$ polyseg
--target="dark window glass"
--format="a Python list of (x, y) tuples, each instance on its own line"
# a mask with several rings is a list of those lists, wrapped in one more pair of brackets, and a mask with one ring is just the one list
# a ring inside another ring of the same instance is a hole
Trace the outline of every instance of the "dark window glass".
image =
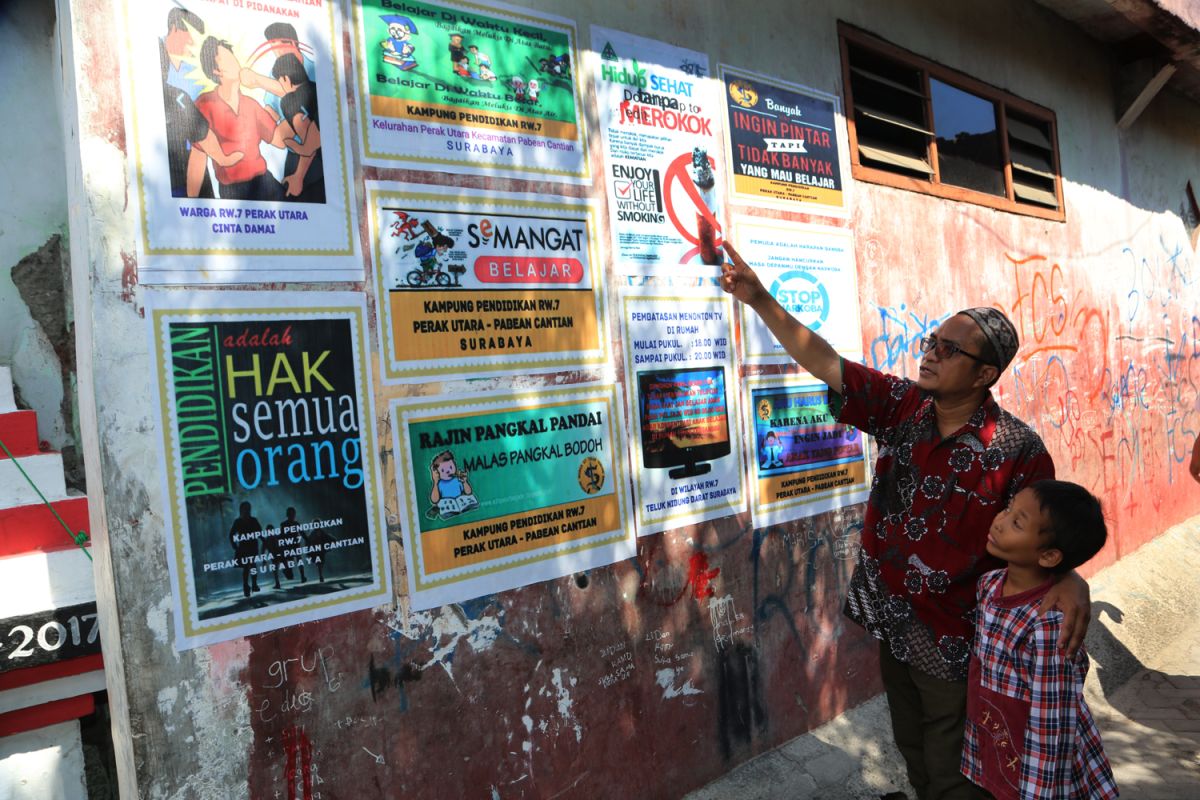
[(959, 186), (998, 196), (1006, 196), (995, 103), (931, 78), (930, 82), (940, 178), (941, 182)]

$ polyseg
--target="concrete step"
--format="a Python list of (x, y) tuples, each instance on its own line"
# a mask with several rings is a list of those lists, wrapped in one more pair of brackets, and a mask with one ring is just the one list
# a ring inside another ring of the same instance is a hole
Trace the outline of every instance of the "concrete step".
[(30, 553), (0, 559), (0, 621), (46, 610), (62, 608), (95, 601), (96, 597), (91, 559), (78, 547), (66, 550)]
[[(36, 412), (28, 410), (0, 412), (0, 438), (14, 457), (39, 454), (40, 448), (37, 427), (37, 417)], [(0, 449), (0, 459), (6, 458), (4, 451)]]
[[(0, 557), (13, 556), (35, 551), (48, 551), (70, 549), (77, 546), (50, 510), (40, 502), (0, 510)], [(89, 525), (87, 497), (81, 496), (52, 501), (52, 505), (73, 533), (88, 529)]]
[[(59, 453), (46, 453), (16, 459), (21, 467), (49, 502), (67, 497), (62, 458)], [(11, 459), (2, 459), (0, 463), (0, 509), (40, 502), (38, 495)]]

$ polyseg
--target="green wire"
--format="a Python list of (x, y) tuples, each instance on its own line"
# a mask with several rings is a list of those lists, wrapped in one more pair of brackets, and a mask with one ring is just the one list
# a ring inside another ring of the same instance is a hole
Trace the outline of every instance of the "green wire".
[(90, 560), (94, 560), (85, 545), (89, 540), (88, 534), (84, 531), (73, 533), (54, 507), (45, 497), (41, 491), (25, 471), (18, 460), (13, 455), (1, 438), (0, 447), (20, 472), (42, 501), (56, 518), (68, 535)]

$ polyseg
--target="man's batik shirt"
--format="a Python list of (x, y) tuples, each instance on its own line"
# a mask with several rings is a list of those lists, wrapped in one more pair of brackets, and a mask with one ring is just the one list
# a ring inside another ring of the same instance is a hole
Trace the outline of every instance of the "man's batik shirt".
[(1063, 656), (1056, 647), (1063, 615), (1058, 611), (1039, 616), (1037, 604), (1053, 584), (1052, 580), (1029, 591), (1007, 596), (1001, 594), (1008, 570), (999, 570), (985, 574), (979, 581), (977, 627), (968, 687), (967, 716), (961, 772), (999, 800), (1110, 800), (1119, 796), (1098, 730), (1082, 695), (1089, 661), (1082, 647), (1071, 659)]
[(964, 426), (946, 439), (940, 435), (931, 398), (912, 382), (844, 360), (839, 422), (851, 424), (874, 437), (879, 450), (862, 533), (862, 547), (846, 600), (846, 615), (888, 644), (893, 655), (900, 661), (944, 680), (965, 680), (973, 631), (976, 581), (985, 572), (1003, 564), (986, 553), (986, 537), (992, 520), (1024, 486), (1054, 476), (1054, 465), (1037, 433), (1000, 407), (989, 394)]

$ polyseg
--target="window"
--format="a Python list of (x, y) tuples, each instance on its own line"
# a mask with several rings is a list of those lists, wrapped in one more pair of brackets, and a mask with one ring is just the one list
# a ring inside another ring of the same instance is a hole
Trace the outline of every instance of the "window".
[(849, 25), (839, 22), (852, 167), (854, 178), (1059, 221), (1064, 219), (1053, 112), (889, 44)]

